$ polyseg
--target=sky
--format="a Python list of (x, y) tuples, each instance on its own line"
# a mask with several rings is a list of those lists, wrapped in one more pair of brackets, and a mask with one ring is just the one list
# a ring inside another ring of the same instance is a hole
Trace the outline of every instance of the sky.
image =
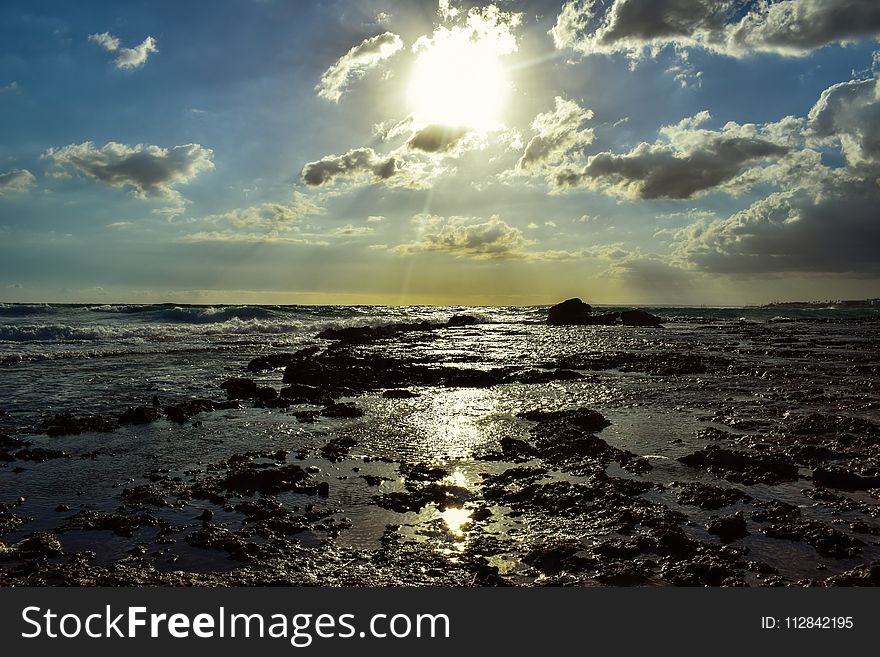
[(574, 295), (598, 304), (741, 305), (775, 301), (880, 297), (880, 3), (874, 0), (605, 0), (458, 2), (454, 0), (230, 0), (222, 2), (4, 0), (0, 13), (0, 301), (11, 302), (546, 305)]

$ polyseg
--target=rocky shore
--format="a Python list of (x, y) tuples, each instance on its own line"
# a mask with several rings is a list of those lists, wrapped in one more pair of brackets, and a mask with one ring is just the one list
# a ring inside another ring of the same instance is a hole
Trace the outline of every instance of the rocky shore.
[[(163, 401), (157, 395), (113, 413), (90, 413), (88, 397), (79, 404), (83, 412), (48, 413), (35, 426), (15, 426), (15, 417), (1, 417), (0, 464), (10, 483), (37, 466), (50, 478), (55, 467), (67, 472), (83, 463), (125, 458), (102, 450), (102, 437), (120, 435), (140, 439), (161, 428), (171, 451), (186, 436), (244, 418), (251, 425), (266, 421), (290, 431), (272, 445), (235, 451), (226, 458), (127, 473), (110, 508), (87, 508), (73, 494), (54, 509), (54, 518), (28, 516), (29, 489), (8, 488), (0, 505), (0, 585), (418, 585), (503, 586), (514, 585), (851, 586), (880, 584), (880, 446), (877, 338), (860, 339), (859, 348), (802, 343), (799, 335), (746, 326), (719, 332), (719, 344), (689, 350), (673, 344), (661, 317), (639, 310), (594, 313), (589, 305), (574, 299), (550, 308), (540, 350), (499, 359), (491, 353), (511, 337), (469, 315), (458, 314), (445, 321), (326, 329), (309, 346), (290, 352), (270, 351), (234, 364), (213, 395)], [(405, 446), (407, 421), (443, 433), (459, 419), (461, 400), (477, 399), (466, 411), (490, 423), (489, 437), (463, 458), (375, 448), (378, 433), (395, 433)], [(389, 520), (372, 546), (350, 539), (367, 513)], [(90, 537), (112, 536), (126, 552), (108, 560), (87, 547)], [(199, 569), (179, 567), (182, 552), (190, 564), (198, 554), (211, 555)], [(614, 349), (622, 330), (642, 348)], [(626, 440), (629, 426), (638, 427), (646, 441)], [(779, 565), (792, 558), (801, 564), (789, 572)], [(602, 350), (589, 348), (598, 337), (606, 341)]]

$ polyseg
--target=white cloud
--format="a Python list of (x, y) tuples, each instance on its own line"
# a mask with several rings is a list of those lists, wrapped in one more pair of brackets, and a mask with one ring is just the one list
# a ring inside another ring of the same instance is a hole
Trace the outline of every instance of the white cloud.
[(527, 258), (525, 248), (533, 242), (526, 239), (521, 230), (508, 224), (495, 215), (487, 220), (454, 216), (446, 218), (434, 215), (417, 215), (413, 220), (420, 233), (418, 239), (412, 242), (393, 247), (393, 251), (403, 256), (423, 252), (443, 252), (459, 257), (467, 257), (477, 259), (496, 259)]
[(150, 54), (158, 52), (156, 41), (152, 36), (148, 36), (140, 44), (130, 48), (122, 47), (120, 39), (107, 32), (89, 35), (89, 40), (109, 52), (117, 54), (114, 63), (117, 68), (123, 70), (140, 68), (146, 63)]
[(568, 162), (570, 153), (586, 146), (594, 141), (594, 133), (592, 129), (584, 128), (583, 124), (593, 117), (593, 112), (580, 106), (576, 102), (557, 96), (555, 100), (555, 107), (552, 111), (538, 114), (530, 125), (534, 135), (527, 144), (517, 166), (520, 170), (535, 173), (551, 171)]
[(403, 42), (399, 36), (389, 31), (379, 35), (368, 38), (350, 50), (325, 71), (315, 89), (319, 96), (333, 102), (338, 102), (350, 80), (362, 78), (367, 71), (375, 67), (395, 54), (403, 48)]
[(35, 185), (36, 179), (31, 172), (25, 169), (8, 171), (4, 173), (0, 173), (0, 196), (10, 193), (26, 191)]

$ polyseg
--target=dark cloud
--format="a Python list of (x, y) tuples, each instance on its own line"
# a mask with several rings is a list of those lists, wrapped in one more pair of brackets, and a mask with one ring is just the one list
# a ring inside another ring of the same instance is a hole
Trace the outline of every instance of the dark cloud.
[(564, 5), (551, 32), (558, 48), (569, 48), (587, 54), (625, 52), (641, 52), (645, 49), (670, 45), (702, 47), (726, 55), (738, 57), (757, 52), (768, 52), (798, 57), (821, 47), (880, 35), (880, 4), (874, 0), (781, 0), (777, 2), (758, 2), (750, 0), (572, 0)]
[(24, 169), (19, 170), (14, 170), (0, 174), (0, 196), (9, 193), (26, 191), (35, 184), (36, 180), (32, 173)]
[(757, 273), (809, 272), (826, 273), (880, 273), (880, 260), (877, 256), (877, 246), (880, 242), (880, 223), (877, 219), (877, 209), (880, 205), (880, 189), (873, 181), (855, 180), (830, 180), (825, 184), (813, 189), (807, 188), (775, 193), (725, 220), (695, 225), (682, 230), (676, 237), (676, 251), (695, 267), (709, 272), (746, 274)]
[(409, 148), (431, 153), (449, 152), (471, 131), (466, 127), (451, 127), (440, 125), (429, 125), (415, 132), (407, 143)]
[(390, 32), (368, 38), (352, 48), (338, 60), (323, 74), (319, 83), (315, 89), (319, 96), (334, 102), (338, 102), (350, 80), (360, 78), (369, 70), (392, 56), (403, 48), (403, 43), (399, 36)]
[(349, 151), (343, 155), (329, 155), (317, 161), (307, 163), (302, 170), (302, 179), (309, 186), (319, 186), (332, 182), (335, 178), (366, 176), (378, 181), (390, 179), (401, 171), (400, 162), (393, 156), (385, 158), (380, 156), (371, 148), (357, 148)]
[(91, 141), (80, 144), (73, 144), (60, 148), (50, 148), (42, 157), (52, 160), (60, 171), (72, 171), (115, 187), (130, 187), (138, 198), (156, 197), (178, 199), (180, 194), (172, 187), (188, 182), (201, 172), (213, 168), (213, 151), (198, 144), (188, 144), (165, 148), (153, 145), (141, 145), (132, 146), (111, 142), (97, 149)]
[(586, 185), (602, 188), (613, 194), (632, 198), (651, 199), (663, 198), (685, 199), (730, 182), (752, 165), (765, 158), (782, 156), (789, 152), (789, 147), (759, 135), (756, 127), (728, 124), (722, 131), (696, 130), (696, 124), (709, 118), (706, 112), (691, 119), (687, 119), (680, 124), (662, 129), (663, 140), (653, 144), (642, 143), (624, 155), (605, 152), (590, 156), (584, 169), (564, 169), (557, 173), (556, 184), (561, 187)]

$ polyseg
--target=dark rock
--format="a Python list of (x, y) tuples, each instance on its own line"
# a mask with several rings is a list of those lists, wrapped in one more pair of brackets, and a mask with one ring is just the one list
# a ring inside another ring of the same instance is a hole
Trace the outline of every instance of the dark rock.
[(694, 467), (701, 468), (735, 483), (750, 485), (761, 483), (772, 485), (787, 481), (795, 481), (798, 477), (798, 467), (783, 457), (772, 455), (755, 455), (742, 451), (725, 450), (712, 445), (705, 449), (677, 459), (681, 462)]
[(300, 350), (294, 353), (272, 354), (255, 358), (248, 363), (247, 370), (253, 372), (259, 372), (286, 367), (298, 361), (304, 360), (313, 356), (322, 349), (316, 346), (311, 346)]
[(255, 381), (245, 378), (235, 377), (227, 380), (220, 385), (221, 388), (226, 389), (229, 400), (242, 399), (271, 400), (277, 398), (277, 392), (271, 386), (259, 386)]
[(623, 325), (628, 326), (650, 327), (655, 326), (659, 326), (662, 322), (661, 318), (639, 309), (620, 312), (620, 318)]
[(813, 480), (815, 484), (841, 490), (853, 491), (866, 490), (874, 488), (880, 488), (880, 476), (864, 476), (853, 472), (845, 468), (834, 466), (828, 466), (826, 467), (819, 467), (813, 470)]
[(59, 450), (49, 449), (37, 447), (19, 449), (11, 454), (16, 460), (24, 460), (39, 463), (54, 459), (63, 458), (67, 458), (68, 455), (64, 452)]
[(679, 586), (737, 586), (742, 585), (742, 577), (730, 563), (710, 555), (703, 555), (692, 560), (682, 561), (676, 561), (666, 565), (661, 570), (661, 575), (672, 584)]
[(356, 440), (347, 436), (338, 436), (320, 448), (320, 452), (324, 458), (332, 462), (337, 462), (341, 461), (347, 456), (350, 449), (357, 444)]
[(619, 312), (607, 312), (602, 314), (594, 315), (585, 318), (577, 323), (579, 325), (616, 325), (620, 316)]
[(824, 586), (844, 586), (848, 587), (859, 586), (880, 586), (880, 561), (875, 561), (868, 564), (863, 564), (843, 573), (830, 577), (824, 581)]
[(141, 406), (127, 409), (119, 416), (118, 421), (120, 425), (136, 425), (147, 424), (156, 421), (161, 417), (161, 413), (159, 409), (153, 406)]
[(580, 324), (589, 319), (592, 313), (592, 307), (578, 298), (572, 298), (551, 307), (548, 312), (547, 325), (575, 325)]
[(29, 535), (14, 545), (14, 551), (17, 556), (27, 559), (62, 557), (64, 553), (61, 542), (58, 537), (54, 534), (46, 532), (36, 532)]
[(839, 559), (854, 557), (861, 553), (864, 543), (860, 540), (847, 535), (816, 520), (799, 520), (769, 526), (762, 529), (763, 533), (769, 537), (803, 542), (813, 546), (820, 555)]
[(69, 413), (55, 415), (51, 420), (44, 423), (45, 430), (48, 436), (77, 435), (85, 432), (108, 433), (116, 430), (117, 424), (115, 420), (107, 416), (95, 415), (76, 417)]
[(579, 541), (571, 539), (550, 539), (546, 544), (533, 548), (520, 559), (525, 563), (535, 567), (547, 574), (554, 575), (566, 571), (581, 571), (595, 566), (597, 561), (586, 554), (584, 546)]
[(166, 406), (164, 410), (166, 417), (170, 421), (182, 424), (187, 422), (195, 415), (200, 413), (213, 411), (223, 407), (210, 400), (200, 399), (193, 399), (173, 405)]
[(441, 512), (450, 507), (461, 507), (464, 503), (473, 499), (473, 494), (465, 488), (433, 482), (417, 486), (403, 492), (391, 492), (372, 497), (380, 507), (401, 513), (410, 512), (417, 512), (429, 504), (434, 503)]
[(723, 543), (727, 543), (735, 541), (748, 535), (749, 534), (746, 523), (742, 513), (731, 514), (733, 515), (721, 516), (712, 516), (707, 524), (707, 531), (712, 534), (717, 535)]
[(718, 509), (751, 499), (749, 495), (735, 488), (724, 488), (696, 482), (682, 484), (674, 483), (673, 485), (681, 488), (677, 500), (679, 504), (697, 506), (703, 509)]
[(801, 511), (797, 506), (776, 500), (769, 501), (757, 501), (753, 504), (759, 508), (751, 513), (750, 518), (757, 522), (763, 522), (780, 523), (798, 519), (801, 515)]
[(408, 464), (410, 463), (402, 463), (399, 467), (399, 471), (404, 478), (409, 481), (428, 482), (436, 482), (448, 476), (449, 472), (444, 468), (424, 463)]
[(147, 526), (160, 526), (167, 523), (146, 513), (135, 515), (125, 515), (117, 513), (101, 512), (89, 510), (85, 510), (77, 513), (68, 520), (64, 527), (71, 529), (94, 530), (109, 530), (120, 536), (131, 538), (136, 530)]
[(248, 495), (252, 495), (257, 492), (264, 494), (275, 494), (286, 491), (295, 491), (300, 490), (305, 482), (309, 479), (309, 475), (299, 465), (292, 465), (268, 467), (261, 467), (253, 464), (249, 464), (233, 471), (219, 482), (220, 487), (231, 492)]
[(575, 354), (561, 358), (554, 364), (558, 367), (571, 369), (600, 371), (616, 369), (625, 372), (643, 372), (653, 375), (669, 376), (691, 374), (701, 374), (729, 366), (731, 361), (723, 357), (672, 351), (659, 353), (643, 352), (623, 352), (615, 353), (599, 352)]
[(325, 393), (319, 388), (314, 386), (302, 384), (293, 384), (280, 390), (279, 396), (284, 399), (289, 400), (293, 403), (319, 403), (328, 400)]
[(320, 339), (335, 340), (343, 342), (359, 343), (394, 337), (402, 333), (413, 332), (426, 332), (447, 326), (443, 324), (434, 324), (424, 321), (415, 323), (398, 323), (375, 327), (348, 327), (337, 329), (331, 328), (323, 331), (316, 336)]
[(477, 319), (473, 316), (460, 314), (455, 314), (447, 322), (446, 327), (460, 327), (473, 325), (477, 323)]
[(405, 399), (419, 397), (419, 394), (405, 389), (391, 389), (389, 390), (385, 390), (382, 394), (383, 398), (394, 399)]
[(364, 416), (365, 412), (353, 403), (349, 402), (343, 403), (333, 403), (323, 408), (319, 413), (325, 417), (340, 418), (356, 418)]

